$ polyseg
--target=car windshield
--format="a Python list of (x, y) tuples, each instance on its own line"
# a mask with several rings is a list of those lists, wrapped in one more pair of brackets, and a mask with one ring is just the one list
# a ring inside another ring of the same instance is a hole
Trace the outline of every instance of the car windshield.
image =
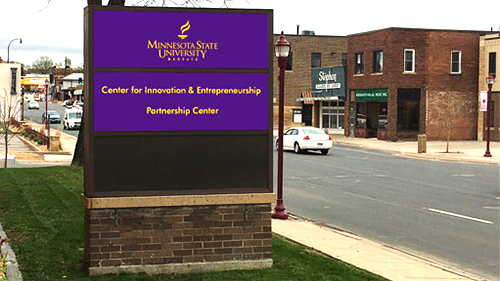
[(72, 119), (78, 119), (82, 117), (82, 113), (80, 112), (76, 112), (72, 113), (69, 113), (69, 118)]
[(48, 111), (48, 114), (51, 115), (55, 116), (59, 116), (59, 114), (55, 111)]
[(304, 134), (310, 135), (311, 134), (325, 134), (323, 130), (315, 128), (306, 128), (308, 129), (303, 129)]

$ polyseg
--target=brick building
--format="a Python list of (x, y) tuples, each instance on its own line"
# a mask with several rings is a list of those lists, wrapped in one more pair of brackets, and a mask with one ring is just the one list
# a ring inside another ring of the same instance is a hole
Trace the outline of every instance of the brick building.
[[(327, 101), (316, 98), (311, 95), (312, 90), (311, 81), (311, 68), (342, 65), (343, 59), (345, 60), (347, 56), (347, 37), (341, 36), (321, 36), (309, 35), (313, 33), (305, 31), (301, 34), (310, 34), (308, 35), (286, 35), (287, 40), (291, 43), (291, 53), (289, 57), (285, 74), (285, 127), (299, 123), (305, 125), (312, 125), (318, 127), (321, 125), (321, 107), (330, 108), (342, 107), (342, 115), (344, 104), (343, 100)], [(274, 123), (276, 127), (278, 122), (279, 70), (276, 57), (273, 64), (274, 71), (274, 89), (273, 93)], [(279, 39), (279, 35), (274, 35), (275, 42)]]
[(348, 72), (346, 76), (348, 80), (348, 99), (345, 120), (346, 125), (345, 134), (358, 137), (377, 137), (381, 139), (416, 139), (417, 135), (425, 133), (430, 140), (447, 139), (446, 123), (451, 124), (451, 139), (458, 140), (476, 139), (477, 127), (477, 106), (479, 39), (485, 32), (471, 31), (433, 30), (401, 28), (389, 28), (348, 36)]
[[(500, 141), (500, 121), (498, 118), (498, 112), (500, 112), (500, 81), (498, 77), (500, 61), (500, 33), (492, 33), (480, 37), (479, 74), (479, 91), (487, 91), (488, 87), (486, 83), (486, 78), (490, 73), (496, 78), (492, 88), (492, 99), (490, 117), (490, 140), (496, 141)], [(487, 124), (486, 116), (486, 112), (478, 111), (478, 140), (486, 140), (486, 128)]]

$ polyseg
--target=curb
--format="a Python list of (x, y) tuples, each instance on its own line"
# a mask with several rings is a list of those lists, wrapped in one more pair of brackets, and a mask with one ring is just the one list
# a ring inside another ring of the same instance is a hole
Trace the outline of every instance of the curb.
[[(19, 270), (19, 265), (18, 265), (16, 256), (14, 252), (10, 246), (8, 242), (1, 244), (0, 251), (1, 252), (1, 256), (7, 259), (6, 263), (7, 267), (6, 275), (8, 280), (11, 281), (21, 281), (23, 280), (21, 272)], [(1, 223), (0, 226), (0, 240), (7, 239), (7, 235), (6, 234), (3, 230)]]
[(334, 139), (334, 144), (337, 143), (337, 144), (367, 149), (388, 152), (394, 155), (398, 155), (404, 157), (412, 158), (417, 159), (425, 159), (437, 161), (455, 162), (477, 164), (500, 165), (500, 162), (492, 159), (490, 160), (483, 159), (463, 158), (447, 157), (444, 155), (436, 155), (433, 153), (425, 153), (407, 152), (395, 150), (370, 147), (360, 144), (345, 142), (337, 140), (336, 142)]
[[(391, 246), (390, 245), (372, 240), (351, 232), (342, 229), (326, 223), (317, 222), (293, 213), (289, 213), (289, 220), (303, 221), (321, 227), (332, 230), (331, 231), (343, 236), (360, 241), (362, 240), (369, 241), (391, 251), (409, 256), (416, 261), (424, 263), (430, 266), (450, 273), (463, 278), (475, 281), (486, 281), (487, 279), (453, 267), (431, 259)], [(284, 235), (273, 232), (273, 234), (287, 239), (288, 240), (306, 247), (311, 247)], [(339, 260), (343, 260), (324, 252), (322, 249), (312, 248), (316, 251), (328, 257)], [(347, 262), (348, 263), (356, 267), (357, 265)]]

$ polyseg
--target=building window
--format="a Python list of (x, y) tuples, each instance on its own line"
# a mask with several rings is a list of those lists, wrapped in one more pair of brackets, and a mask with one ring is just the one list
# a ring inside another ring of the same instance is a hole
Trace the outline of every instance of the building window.
[(420, 110), (420, 89), (398, 89), (398, 105), (397, 114), (398, 118), (397, 123), (397, 132), (419, 132)]
[(320, 67), (321, 67), (321, 53), (311, 53), (311, 68)]
[(413, 49), (405, 49), (404, 52), (404, 72), (409, 73), (414, 73), (415, 71), (415, 50)]
[(487, 75), (492, 74), (496, 79), (496, 52), (493, 52), (489, 53), (489, 58), (488, 71)]
[(347, 67), (348, 55), (348, 53), (342, 53), (342, 66), (343, 66)]
[(328, 129), (344, 129), (344, 108), (345, 104), (344, 101), (323, 101), (321, 108), (321, 115), (322, 121), (321, 128)]
[(460, 74), (461, 72), (461, 51), (452, 51), (451, 54), (451, 73), (454, 74)]
[(377, 51), (373, 52), (373, 73), (382, 73), (383, 71), (383, 51)]
[(290, 52), (288, 58), (287, 57), (287, 62), (285, 70), (293, 70), (293, 52)]
[(355, 74), (363, 74), (364, 70), (363, 57), (363, 53), (356, 53), (355, 56)]

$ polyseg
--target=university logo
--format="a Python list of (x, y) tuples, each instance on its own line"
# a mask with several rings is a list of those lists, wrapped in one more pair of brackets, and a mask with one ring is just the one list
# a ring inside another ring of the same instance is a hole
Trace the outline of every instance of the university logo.
[(189, 20), (180, 27), (181, 34), (176, 35), (181, 39), (181, 41), (171, 40), (167, 38), (166, 40), (147, 40), (147, 49), (151, 49), (156, 50), (159, 58), (168, 61), (196, 62), (206, 58), (209, 51), (216, 51), (219, 47), (217, 42), (205, 42), (201, 40), (191, 41), (185, 40), (188, 36), (186, 33), (191, 27)]
[(188, 20), (187, 23), (180, 27), (181, 33), (183, 34), (179, 35), (178, 36), (178, 37), (184, 40), (189, 35), (184, 35), (185, 32), (190, 29), (190, 24)]

